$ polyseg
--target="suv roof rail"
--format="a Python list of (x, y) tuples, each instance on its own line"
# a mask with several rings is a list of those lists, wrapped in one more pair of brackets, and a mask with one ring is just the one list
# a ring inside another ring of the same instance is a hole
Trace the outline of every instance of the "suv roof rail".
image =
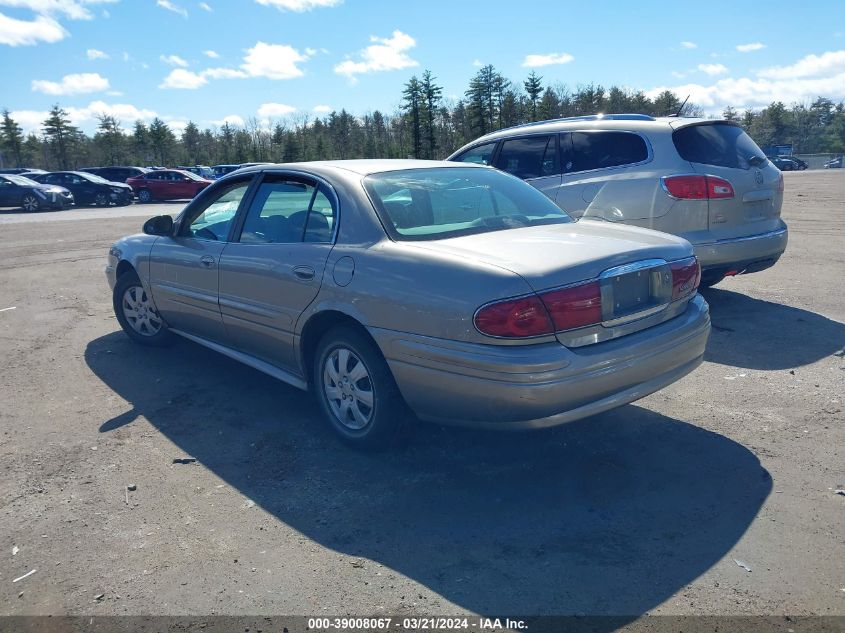
[(552, 123), (561, 122), (593, 121), (600, 120), (621, 120), (644, 121), (655, 121), (656, 119), (650, 115), (631, 113), (623, 113), (619, 114), (600, 114), (557, 118), (532, 122), (498, 130), (496, 132), (507, 130), (530, 127)]

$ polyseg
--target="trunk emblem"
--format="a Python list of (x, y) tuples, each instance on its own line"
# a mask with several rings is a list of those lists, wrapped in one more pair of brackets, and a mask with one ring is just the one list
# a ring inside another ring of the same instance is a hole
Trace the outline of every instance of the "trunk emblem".
[(756, 169), (755, 174), (755, 180), (758, 185), (762, 185), (763, 183), (763, 175), (761, 171)]

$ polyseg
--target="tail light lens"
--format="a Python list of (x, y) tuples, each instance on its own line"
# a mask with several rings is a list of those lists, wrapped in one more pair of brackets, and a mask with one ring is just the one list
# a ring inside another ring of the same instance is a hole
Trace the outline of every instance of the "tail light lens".
[(715, 176), (693, 175), (680, 175), (678, 176), (668, 176), (661, 179), (665, 190), (673, 197), (680, 199), (696, 200), (733, 198), (735, 194), (732, 185), (726, 180)]
[(475, 327), (483, 334), (500, 337), (528, 337), (554, 333), (554, 328), (546, 308), (538, 296), (530, 296), (516, 299), (502, 301), (484, 306), (478, 310), (474, 318)]
[(540, 297), (548, 310), (556, 331), (562, 331), (602, 322), (601, 290), (598, 281), (544, 293)]
[(670, 268), (672, 273), (673, 287), (672, 299), (675, 300), (694, 293), (698, 287), (701, 279), (701, 270), (697, 258), (693, 256), (689, 258), (670, 263)]

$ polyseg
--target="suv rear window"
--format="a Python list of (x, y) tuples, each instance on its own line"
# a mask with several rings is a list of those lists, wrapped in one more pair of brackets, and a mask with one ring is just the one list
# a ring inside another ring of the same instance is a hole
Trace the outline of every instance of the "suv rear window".
[(726, 123), (712, 123), (714, 124), (693, 125), (682, 128), (673, 132), (673, 141), (680, 156), (690, 162), (732, 168), (748, 169), (752, 166), (761, 164), (765, 159), (762, 151), (750, 137), (739, 126)]
[(643, 138), (637, 134), (626, 132), (598, 131), (589, 132), (572, 132), (571, 137), (572, 146), (571, 165), (567, 171), (582, 171), (607, 168), (637, 163), (644, 161), (648, 158), (648, 149)]

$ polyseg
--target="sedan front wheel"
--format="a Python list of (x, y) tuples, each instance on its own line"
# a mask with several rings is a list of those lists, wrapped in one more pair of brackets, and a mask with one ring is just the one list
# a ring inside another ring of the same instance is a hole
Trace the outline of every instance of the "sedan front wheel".
[(334, 328), (325, 335), (318, 345), (312, 382), (319, 404), (334, 431), (348, 444), (364, 450), (375, 450), (387, 448), (398, 440), (407, 424), (408, 411), (390, 371), (379, 349), (369, 337), (356, 328), (344, 325)]
[(172, 335), (158, 312), (148, 292), (134, 272), (127, 272), (118, 279), (113, 292), (113, 305), (116, 317), (125, 333), (134, 341), (141, 344), (151, 346), (161, 346), (170, 342)]
[(21, 204), (22, 208), (27, 212), (35, 212), (39, 211), (41, 207), (41, 203), (35, 195), (28, 194), (23, 197)]

